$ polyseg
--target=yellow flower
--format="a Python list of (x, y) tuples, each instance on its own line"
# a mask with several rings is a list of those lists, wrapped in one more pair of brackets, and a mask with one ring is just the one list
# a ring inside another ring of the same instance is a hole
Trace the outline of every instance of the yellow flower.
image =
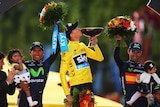
[(119, 27), (118, 26), (120, 25), (120, 21), (119, 18), (115, 18), (113, 21), (115, 26)]
[(48, 3), (48, 6), (52, 6), (55, 7), (59, 4), (53, 2), (52, 3)]
[(90, 90), (86, 90), (86, 94), (90, 94), (92, 92)]
[(127, 42), (128, 44), (128, 41), (131, 41), (134, 35), (134, 34), (137, 30), (135, 23), (129, 16), (118, 16), (112, 19), (107, 23), (106, 30), (106, 35), (110, 38), (114, 39), (115, 35), (118, 35), (116, 34), (123, 36), (124, 42)]

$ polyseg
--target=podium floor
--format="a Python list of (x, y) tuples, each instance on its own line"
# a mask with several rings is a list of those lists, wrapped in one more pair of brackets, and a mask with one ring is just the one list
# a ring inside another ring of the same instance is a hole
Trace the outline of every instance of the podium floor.
[[(49, 76), (47, 81), (46, 86), (44, 90), (43, 97), (43, 107), (65, 107), (63, 101), (63, 100), (65, 97), (62, 87), (58, 85), (60, 82), (60, 80), (59, 73), (55, 72), (49, 72)], [(123, 107), (123, 105), (119, 103), (112, 101), (108, 99), (97, 96), (95, 96), (95, 101), (98, 103), (94, 106), (97, 107)], [(18, 93), (18, 90), (16, 90), (15, 94), (11, 96), (9, 95), (7, 95), (9, 106), (7, 107), (19, 107), (16, 104), (17, 97)]]

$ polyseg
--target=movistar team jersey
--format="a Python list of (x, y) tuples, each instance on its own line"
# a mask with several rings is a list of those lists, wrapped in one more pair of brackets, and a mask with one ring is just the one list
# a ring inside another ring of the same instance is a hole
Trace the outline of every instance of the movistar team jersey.
[[(34, 106), (35, 107), (42, 107), (42, 96), (43, 92), (47, 79), (49, 71), (51, 65), (55, 59), (57, 55), (58, 54), (52, 54), (52, 55), (43, 62), (44, 61), (38, 61), (40, 62), (32, 60), (28, 61), (25, 62), (26, 67), (29, 69), (31, 77), (30, 84), (30, 88), (31, 94), (33, 101), (38, 101), (38, 105)], [(26, 96), (24, 92), (21, 92), (20, 99), (19, 107), (29, 107), (28, 100), (27, 102)]]
[(93, 59), (98, 61), (102, 61), (104, 58), (102, 54), (100, 49), (99, 49), (98, 45), (95, 46), (93, 50), (89, 48), (83, 43), (75, 42), (71, 41), (70, 40), (68, 45), (69, 47), (69, 52), (67, 52), (61, 53), (61, 58), (60, 75), (61, 79), (63, 88), (64, 90), (65, 95), (66, 95), (70, 94), (69, 89), (67, 84), (66, 75), (67, 70), (70, 77), (70, 85), (73, 86), (86, 83), (92, 83), (92, 76), (90, 66), (88, 62), (88, 58)]
[[(114, 58), (119, 68), (121, 80), (123, 91), (123, 93), (125, 97), (125, 101), (129, 101), (132, 96), (138, 89), (138, 85), (136, 83), (136, 78), (137, 74), (140, 74), (144, 72), (144, 68), (143, 65), (138, 62), (134, 62), (129, 60), (127, 61), (122, 61), (120, 57), (120, 48), (118, 47), (116, 47), (114, 53)], [(143, 106), (140, 104), (141, 107), (146, 107), (145, 105), (147, 104), (144, 102), (143, 101)], [(139, 107), (138, 105), (137, 107)]]

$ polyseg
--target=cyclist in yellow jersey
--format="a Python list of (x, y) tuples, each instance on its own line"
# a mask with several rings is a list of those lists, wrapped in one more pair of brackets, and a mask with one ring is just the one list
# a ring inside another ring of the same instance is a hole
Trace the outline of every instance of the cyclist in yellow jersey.
[[(79, 92), (83, 91), (84, 90), (88, 90), (93, 91), (92, 86), (92, 77), (91, 70), (90, 66), (88, 62), (88, 58), (98, 61), (103, 61), (104, 59), (103, 55), (100, 49), (97, 44), (98, 40), (96, 37), (92, 37), (90, 38), (90, 42), (93, 44), (95, 44), (94, 49), (92, 49), (86, 46), (84, 43), (80, 42), (79, 41), (79, 40), (82, 35), (81, 29), (76, 27), (78, 26), (78, 22), (73, 23), (75, 24), (70, 23), (66, 26), (67, 28), (66, 35), (69, 40), (68, 46), (69, 50), (69, 52), (65, 51), (64, 53), (61, 53), (61, 60), (60, 73), (60, 77), (62, 82), (62, 86), (64, 90), (65, 95), (69, 105), (70, 107), (71, 105), (74, 107), (74, 103), (73, 105), (72, 102), (77, 102), (72, 100), (78, 100), (79, 102), (79, 99), (74, 99), (73, 96), (73, 89), (76, 88), (80, 91)], [(66, 77), (66, 73), (70, 74), (69, 75), (69, 82), (71, 87), (68, 86)]]

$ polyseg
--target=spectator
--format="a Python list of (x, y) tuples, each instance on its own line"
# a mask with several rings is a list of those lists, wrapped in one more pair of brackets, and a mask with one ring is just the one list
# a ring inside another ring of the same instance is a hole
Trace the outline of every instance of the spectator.
[(15, 70), (13, 69), (9, 69), (8, 72), (8, 77), (4, 71), (1, 71), (3, 68), (4, 63), (3, 61), (5, 56), (4, 55), (1, 51), (0, 53), (0, 105), (2, 107), (8, 107), (7, 96), (7, 94), (12, 95), (15, 93), (15, 85), (13, 81), (14, 79), (15, 74)]
[(149, 107), (160, 107), (160, 84), (159, 84), (157, 85), (156, 85), (153, 91), (154, 101), (155, 102), (151, 103)]

